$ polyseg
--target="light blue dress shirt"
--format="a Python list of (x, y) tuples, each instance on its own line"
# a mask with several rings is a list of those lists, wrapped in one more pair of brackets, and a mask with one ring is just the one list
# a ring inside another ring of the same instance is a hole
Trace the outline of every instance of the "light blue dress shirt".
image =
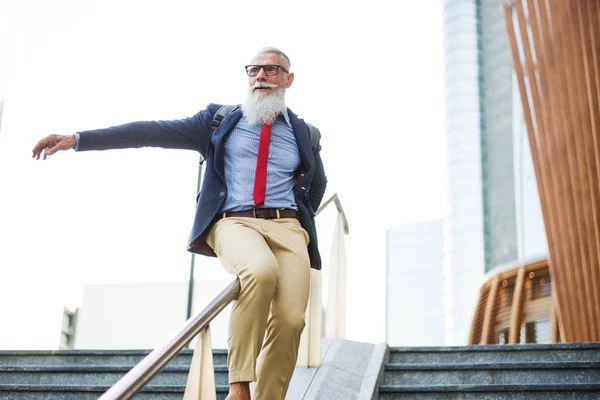
[[(246, 118), (242, 117), (227, 139), (225, 146), (224, 158), (225, 164), (225, 179), (228, 192), (227, 198), (221, 212), (246, 210), (257, 207), (253, 200), (254, 182), (259, 141), (262, 124), (250, 124)], [(287, 111), (278, 117), (272, 126), (270, 146), (268, 156), (266, 190), (263, 208), (282, 208), (298, 210), (293, 190), (297, 170), (300, 164), (300, 156), (295, 137)]]

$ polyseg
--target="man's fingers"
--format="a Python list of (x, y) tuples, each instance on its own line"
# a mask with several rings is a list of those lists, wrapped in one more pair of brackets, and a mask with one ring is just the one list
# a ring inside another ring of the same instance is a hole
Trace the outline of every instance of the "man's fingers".
[(32, 157), (35, 158), (39, 160), (40, 155), (43, 150), (47, 147), (47, 140), (50, 138), (48, 137), (45, 138), (40, 140), (34, 147), (32, 153)]
[(57, 135), (52, 134), (40, 140), (36, 145), (33, 150), (33, 157), (37, 158), (39, 160), (41, 154), (43, 150), (47, 149), (47, 148), (56, 144), (57, 140)]
[(52, 155), (61, 150), (66, 150), (70, 149), (74, 147), (74, 137), (61, 135), (52, 134), (41, 140), (37, 143), (32, 152), (32, 157), (39, 160), (41, 155), (43, 160), (45, 160), (47, 156)]

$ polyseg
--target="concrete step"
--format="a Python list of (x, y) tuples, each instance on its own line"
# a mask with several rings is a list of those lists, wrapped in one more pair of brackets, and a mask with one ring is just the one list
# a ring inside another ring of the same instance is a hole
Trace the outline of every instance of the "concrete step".
[[(22, 351), (0, 351), (0, 366), (19, 365), (117, 365), (127, 365), (131, 367), (135, 365), (148, 354), (151, 350), (81, 350), (31, 351), (26, 350)], [(184, 349), (181, 353), (172, 360), (168, 365), (190, 365), (193, 353), (193, 349)], [(216, 365), (227, 365), (227, 350), (215, 349), (213, 352), (213, 363)]]
[[(108, 390), (109, 386), (99, 385), (82, 386), (76, 385), (10, 385), (0, 384), (0, 400), (97, 400), (101, 394)], [(166, 385), (162, 386), (148, 386), (131, 398), (138, 400), (181, 400), (184, 392), (184, 386), (180, 385)], [(228, 387), (221, 385), (217, 387), (217, 400), (225, 400), (228, 392)]]
[[(66, 383), (70, 385), (111, 385), (115, 383), (130, 370), (130, 366), (114, 365), (100, 365), (52, 366), (48, 365), (32, 366), (0, 366), (0, 383), (15, 385), (58, 385)], [(148, 384), (153, 385), (185, 385), (187, 381), (189, 366), (173, 366), (167, 365)], [(217, 365), (215, 369), (215, 384), (220, 385), (228, 385), (227, 366)]]
[[(60, 350), (58, 351), (0, 351), (0, 400), (41, 399), (76, 400), (96, 399), (121, 377), (148, 354), (150, 350)], [(165, 400), (182, 398), (193, 353), (193, 349), (185, 349), (153, 378), (145, 388), (132, 398), (146, 400)], [(217, 399), (225, 399), (228, 391), (227, 370), (226, 364), (227, 350), (213, 350), (213, 361), (215, 368), (215, 379), (217, 386)]]
[(496, 363), (519, 362), (555, 362), (578, 361), (600, 361), (600, 343), (572, 343), (570, 344), (558, 344), (542, 345), (532, 344), (510, 345), (485, 345), (454, 347), (424, 347), (420, 348), (410, 347), (390, 347), (390, 363), (442, 364), (459, 363)]
[(600, 384), (532, 384), (530, 385), (380, 385), (379, 390), (379, 400), (386, 400), (513, 400), (561, 400), (565, 399), (576, 400), (600, 400)]
[(386, 365), (386, 369), (384, 384), (395, 385), (418, 385), (499, 384), (542, 384), (551, 382), (555, 384), (584, 383), (600, 383), (600, 361), (592, 362), (573, 362), (569, 361), (560, 363), (550, 362), (504, 363), (424, 364), (407, 364), (395, 363)]

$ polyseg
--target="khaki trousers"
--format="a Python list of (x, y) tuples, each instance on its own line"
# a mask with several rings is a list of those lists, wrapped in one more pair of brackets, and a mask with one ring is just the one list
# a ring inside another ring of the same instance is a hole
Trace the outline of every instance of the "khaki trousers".
[(207, 242), (213, 249), (228, 272), (240, 277), (241, 289), (238, 299), (233, 302), (230, 317), (228, 343), (229, 348), (228, 363), (230, 383), (256, 381), (252, 399), (257, 400), (284, 400), (296, 363), (301, 332), (305, 325), (305, 313), (309, 294), (310, 262), (307, 248), (309, 237), (296, 218), (271, 219), (241, 218), (223, 218), (216, 222), (207, 235)]

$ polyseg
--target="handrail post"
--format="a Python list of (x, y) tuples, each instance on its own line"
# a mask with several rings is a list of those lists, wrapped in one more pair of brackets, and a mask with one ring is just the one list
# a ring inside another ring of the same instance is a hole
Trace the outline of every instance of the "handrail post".
[(346, 292), (346, 259), (344, 237), (344, 222), (342, 213), (338, 213), (336, 220), (336, 224), (330, 254), (328, 288), (328, 299), (326, 316), (325, 337), (333, 339), (339, 338), (342, 339), (345, 337), (345, 314)]
[(302, 367), (311, 367), (320, 365), (320, 344), (322, 329), (322, 277), (320, 272), (311, 268), (310, 273), (310, 290), (308, 306), (307, 305), (306, 325), (301, 335), (300, 344), (298, 354), (297, 366)]
[[(344, 236), (349, 233), (348, 222), (340, 201), (338, 195), (334, 194), (331, 198), (324, 202), (316, 213), (315, 217), (331, 204), (335, 204), (337, 211), (335, 230), (332, 242), (329, 263), (328, 308), (326, 314), (326, 338), (344, 338), (345, 332), (346, 264), (346, 258)], [(322, 335), (322, 314), (323, 310), (322, 299), (322, 272), (311, 269), (311, 283), (309, 300), (306, 319), (307, 323), (301, 337), (297, 366), (305, 367), (320, 366), (320, 342)]]
[(198, 337), (191, 363), (183, 399), (186, 400), (216, 400), (216, 391), (211, 339), (210, 330), (210, 324), (198, 335)]

